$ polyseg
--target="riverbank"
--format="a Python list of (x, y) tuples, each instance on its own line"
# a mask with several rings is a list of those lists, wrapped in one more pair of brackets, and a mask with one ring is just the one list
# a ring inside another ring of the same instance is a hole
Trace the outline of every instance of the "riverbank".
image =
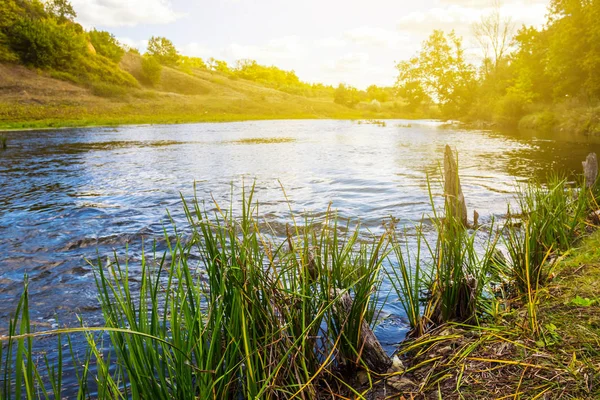
[(468, 326), (460, 324), (446, 324), (423, 336), (403, 343), (398, 351), (406, 367), (404, 375), (388, 379), (387, 385), (400, 390), (405, 396), (409, 393), (426, 398), (458, 399), (462, 398), (481, 399), (537, 398), (550, 399), (598, 399), (600, 394), (600, 231), (580, 242), (556, 262), (550, 283), (536, 292), (537, 323), (540, 329), (539, 334), (533, 335), (528, 327), (528, 306), (517, 300), (504, 312), (498, 314), (498, 318), (478, 326)]
[(161, 86), (155, 88), (145, 87), (123, 89), (119, 87), (86, 87), (53, 78), (47, 73), (16, 65), (0, 63), (0, 130), (9, 130), (93, 126), (108, 126), (138, 124), (169, 124), (203, 122), (222, 122), (252, 120), (283, 119), (372, 119), (396, 118), (400, 115), (393, 111), (393, 105), (383, 104), (378, 110), (361, 103), (353, 109), (335, 104), (331, 98), (313, 98), (289, 94), (252, 82), (239, 79), (233, 80), (219, 74), (206, 71), (197, 71), (192, 75), (170, 68), (164, 68)]

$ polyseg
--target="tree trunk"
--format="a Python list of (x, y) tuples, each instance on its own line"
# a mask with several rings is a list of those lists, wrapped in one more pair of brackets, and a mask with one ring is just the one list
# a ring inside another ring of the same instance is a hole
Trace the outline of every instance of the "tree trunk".
[(595, 153), (591, 153), (587, 156), (586, 161), (582, 162), (584, 172), (586, 187), (589, 188), (593, 186), (596, 182), (598, 175), (598, 163), (597, 156)]
[(444, 156), (444, 177), (445, 179), (444, 190), (446, 201), (446, 211), (447, 217), (454, 217), (461, 221), (464, 226), (467, 226), (467, 209), (459, 178), (457, 162), (450, 147), (446, 144)]

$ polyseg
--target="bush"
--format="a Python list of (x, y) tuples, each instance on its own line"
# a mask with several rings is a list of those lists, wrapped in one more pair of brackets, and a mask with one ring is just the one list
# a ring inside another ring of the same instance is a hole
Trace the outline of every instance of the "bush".
[(151, 85), (153, 86), (157, 85), (160, 81), (162, 70), (162, 66), (156, 58), (151, 56), (144, 56), (142, 60), (142, 71), (144, 79)]
[(359, 92), (356, 88), (342, 84), (341, 83), (335, 91), (334, 98), (334, 102), (351, 108), (355, 106), (360, 102)]
[(527, 115), (522, 118), (519, 123), (519, 129), (529, 129), (543, 131), (550, 131), (555, 126), (556, 122), (556, 118), (553, 112), (546, 110), (545, 111), (539, 112), (532, 114)]
[(34, 20), (26, 18), (22, 18), (9, 28), (8, 38), (10, 47), (19, 57), (24, 64), (31, 65), (36, 67), (66, 69), (74, 64), (78, 56), (86, 53), (87, 44), (84, 36), (78, 32), (78, 25), (72, 24), (58, 24), (54, 19), (44, 19)]
[(88, 33), (90, 41), (96, 50), (97, 54), (101, 55), (117, 63), (121, 60), (125, 52), (125, 51), (120, 44), (113, 35), (108, 32), (104, 31), (98, 31), (94, 29)]
[(495, 109), (495, 120), (502, 125), (509, 126), (516, 126), (522, 117), (525, 115), (527, 102), (523, 97), (518, 94), (509, 92), (497, 102)]

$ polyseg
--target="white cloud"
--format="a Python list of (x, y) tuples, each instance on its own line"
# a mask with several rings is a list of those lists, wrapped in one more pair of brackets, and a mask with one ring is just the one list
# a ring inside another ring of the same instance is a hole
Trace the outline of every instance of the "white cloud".
[(181, 54), (188, 56), (195, 57), (208, 58), (214, 56), (215, 54), (213, 50), (201, 44), (195, 42), (191, 42), (177, 48)]
[(385, 47), (394, 48), (403, 43), (407, 43), (409, 40), (407, 36), (399, 33), (399, 32), (376, 27), (366, 26), (355, 28), (345, 32), (343, 35), (355, 44), (373, 47)]
[(327, 37), (325, 38), (316, 40), (315, 43), (316, 46), (321, 47), (330, 48), (334, 48), (345, 47), (347, 44), (346, 40), (336, 37)]
[(291, 60), (299, 60), (304, 59), (308, 51), (307, 47), (305, 42), (297, 36), (287, 36), (279, 38), (273, 39), (262, 45), (244, 45), (233, 43), (221, 51), (222, 57), (229, 61), (234, 61), (242, 59), (253, 59), (262, 64), (275, 64)]
[(183, 14), (176, 12), (173, 8), (170, 0), (72, 0), (72, 4), (78, 14), (78, 21), (87, 27), (100, 26), (112, 27), (125, 26), (135, 26), (141, 24), (166, 24), (171, 23), (182, 17)]
[[(467, 38), (471, 37), (473, 24), (480, 21), (481, 17), (487, 15), (493, 11), (493, 3), (487, 1), (487, 7), (483, 7), (484, 1), (477, 0), (470, 2), (464, 0), (457, 2), (453, 2), (453, 5), (432, 8), (425, 11), (417, 11), (409, 13), (399, 20), (398, 28), (400, 32), (419, 36), (421, 38), (428, 35), (435, 29), (447, 32), (455, 30), (457, 34)], [(521, 24), (538, 26), (542, 25), (545, 20), (547, 1), (535, 0), (528, 1), (515, 1), (500, 5), (500, 15), (505, 18), (510, 18), (518, 28)], [(465, 6), (469, 4), (475, 6)]]
[(131, 48), (137, 49), (137, 50), (141, 52), (145, 52), (148, 44), (148, 40), (136, 40), (126, 37), (117, 37), (117, 40), (121, 43)]

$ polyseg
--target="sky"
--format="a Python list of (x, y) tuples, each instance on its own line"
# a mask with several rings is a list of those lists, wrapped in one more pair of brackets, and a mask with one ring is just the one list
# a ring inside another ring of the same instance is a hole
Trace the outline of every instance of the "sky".
[[(491, 12), (494, 0), (213, 0), (70, 0), (78, 14), (78, 20), (84, 27), (110, 31), (123, 43), (144, 51), (150, 36), (164, 36), (172, 40), (182, 55), (206, 58), (212, 57), (234, 64), (236, 60), (249, 58), (265, 65), (275, 65), (283, 69), (292, 70), (304, 81), (331, 84), (346, 83), (363, 89), (372, 84), (392, 86), (396, 78), (395, 64), (416, 54), (421, 44), (434, 29), (449, 31), (453, 29), (464, 38), (464, 44), (476, 62), (478, 47), (472, 36), (472, 24)], [(500, 5), (501, 15), (509, 17), (516, 26), (527, 25), (542, 26), (547, 12), (548, 0), (504, 0)]]

